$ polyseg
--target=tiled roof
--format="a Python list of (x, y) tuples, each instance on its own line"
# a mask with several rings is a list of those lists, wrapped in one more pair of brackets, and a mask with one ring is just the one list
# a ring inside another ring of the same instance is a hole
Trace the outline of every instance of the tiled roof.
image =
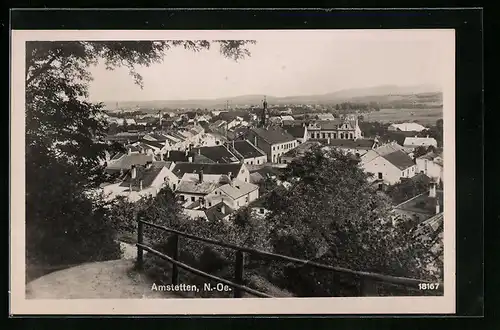
[(250, 174), (250, 181), (255, 184), (256, 183), (257, 183), (263, 180), (264, 178), (259, 172), (255, 172)]
[(242, 164), (238, 163), (230, 164), (218, 164), (196, 163), (183, 162), (179, 162), (175, 164), (172, 172), (179, 177), (181, 177), (186, 173), (197, 173), (202, 169), (204, 174), (227, 174), (230, 172), (235, 176), (241, 171)]
[(237, 140), (239, 141), (234, 141), (234, 149), (246, 159), (249, 158), (253, 158), (257, 157), (266, 156), (266, 154), (261, 151), (248, 141), (246, 140)]
[(425, 127), (417, 123), (403, 123), (399, 124), (391, 124), (391, 126), (396, 128), (402, 131), (417, 131), (419, 132), (426, 129)]
[(257, 135), (270, 144), (276, 144), (294, 141), (296, 139), (295, 138), (284, 130), (283, 129), (275, 128), (264, 129), (262, 128), (253, 128), (252, 131)]
[(395, 208), (401, 210), (418, 213), (422, 213), (432, 215), (436, 214), (436, 204), (439, 200), (440, 209), (442, 213), (443, 209), (443, 205), (444, 198), (442, 190), (436, 190), (436, 197), (429, 197), (429, 192), (425, 192), (396, 206)]
[(437, 141), (433, 138), (427, 137), (406, 137), (403, 144), (405, 146), (424, 146), (437, 145)]
[(372, 149), (372, 148), (374, 144), (374, 140), (370, 139), (344, 140), (346, 139), (329, 139), (330, 143), (326, 145), (336, 147), (358, 149), (368, 149), (366, 150)]
[(222, 185), (217, 181), (207, 181), (205, 180), (201, 182), (198, 181), (198, 178), (188, 177), (183, 177), (176, 190), (177, 193), (189, 193), (206, 195), (212, 192), (217, 188)]
[(392, 164), (401, 170), (407, 169), (415, 164), (412, 158), (410, 157), (405, 153), (401, 151), (396, 151), (391, 153), (383, 155), (382, 157), (383, 157)]
[[(213, 221), (220, 220), (222, 219), (229, 214), (233, 213), (235, 211), (225, 203), (221, 202), (205, 210), (205, 213), (208, 220)], [(222, 207), (224, 204), (224, 213), (222, 213)]]
[(149, 161), (153, 161), (155, 156), (146, 154), (138, 153), (133, 153), (129, 155), (125, 153), (121, 158), (109, 161), (107, 168), (112, 169), (126, 169), (126, 170), (130, 169), (132, 165), (145, 165)]
[(288, 126), (283, 128), (292, 136), (296, 138), (304, 138), (306, 130), (306, 127), (300, 126), (302, 125), (299, 125), (295, 126)]
[(295, 148), (290, 150), (283, 155), (285, 157), (293, 157), (300, 156), (304, 154), (315, 146), (319, 146), (321, 144), (317, 141), (308, 141), (299, 145)]
[(233, 182), (229, 184), (224, 185), (218, 188), (233, 199), (237, 199), (258, 189), (257, 185), (251, 183), (247, 183), (239, 180), (233, 180)]
[(150, 169), (143, 166), (136, 166), (136, 178), (134, 179), (131, 178), (131, 173), (129, 173), (124, 181), (119, 185), (123, 187), (129, 187), (132, 183), (132, 189), (136, 191), (140, 189), (140, 184), (141, 180), (143, 189), (150, 187), (153, 182), (157, 177), (161, 170), (165, 167), (169, 167), (171, 163), (165, 162), (152, 162)]
[(161, 149), (164, 147), (164, 142), (158, 141), (151, 141), (143, 139), (140, 142), (143, 144), (153, 147)]
[(207, 147), (193, 148), (193, 152), (196, 154), (199, 153), (209, 159), (217, 163), (230, 163), (238, 161), (238, 158), (225, 147), (223, 146), (213, 146), (211, 147)]

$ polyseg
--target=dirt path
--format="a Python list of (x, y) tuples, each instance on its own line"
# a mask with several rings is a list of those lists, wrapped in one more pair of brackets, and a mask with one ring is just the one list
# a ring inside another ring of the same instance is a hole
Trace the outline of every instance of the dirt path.
[(26, 299), (124, 299), (129, 298), (133, 299), (144, 298), (175, 298), (179, 297), (165, 292), (151, 291), (152, 282), (147, 279), (144, 275), (133, 270), (133, 260), (129, 259), (116, 260), (84, 264), (76, 267), (54, 272), (39, 278), (27, 284), (26, 289)]

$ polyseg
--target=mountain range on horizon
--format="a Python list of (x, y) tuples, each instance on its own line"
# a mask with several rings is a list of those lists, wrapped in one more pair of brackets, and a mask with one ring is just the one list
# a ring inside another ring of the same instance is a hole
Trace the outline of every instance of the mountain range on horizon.
[(228, 97), (222, 97), (211, 99), (162, 100), (132, 101), (103, 101), (108, 109), (112, 110), (118, 105), (119, 108), (125, 107), (158, 108), (162, 107), (171, 108), (211, 108), (224, 107), (228, 101), (230, 106), (239, 105), (260, 105), (265, 97), (270, 104), (314, 104), (321, 103), (323, 104), (362, 100), (366, 102), (372, 97), (379, 97), (384, 96), (388, 97), (402, 95), (409, 96), (413, 94), (436, 93), (442, 93), (442, 89), (435, 85), (425, 84), (419, 85), (404, 86), (392, 85), (382, 85), (370, 87), (345, 89), (329, 93), (323, 94), (302, 95), (279, 97), (261, 94), (253, 94)]

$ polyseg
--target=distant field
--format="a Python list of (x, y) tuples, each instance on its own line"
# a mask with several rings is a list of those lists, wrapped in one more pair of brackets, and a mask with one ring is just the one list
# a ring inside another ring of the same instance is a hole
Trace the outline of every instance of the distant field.
[(423, 125), (434, 124), (439, 119), (443, 119), (443, 113), (442, 109), (437, 108), (431, 108), (429, 109), (382, 109), (379, 111), (363, 115), (365, 121), (374, 121), (386, 123), (388, 122), (411, 121), (417, 122)]

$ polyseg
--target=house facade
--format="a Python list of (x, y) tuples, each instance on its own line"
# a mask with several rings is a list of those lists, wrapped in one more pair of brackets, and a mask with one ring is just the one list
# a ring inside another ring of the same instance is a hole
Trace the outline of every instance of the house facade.
[(362, 138), (362, 133), (359, 127), (357, 117), (348, 117), (344, 119), (339, 119), (320, 121), (313, 121), (308, 124), (308, 137), (312, 139), (348, 139), (352, 140)]
[(258, 148), (249, 141), (247, 140), (236, 140), (238, 141), (233, 140), (227, 144), (227, 148), (241, 160), (244, 164), (249, 165), (259, 165), (267, 163), (267, 157), (266, 153)]
[(417, 174), (416, 164), (409, 155), (402, 151), (402, 147), (396, 144), (388, 144), (369, 151), (362, 156), (360, 164), (361, 168), (366, 172), (375, 175), (370, 179), (379, 183), (379, 184), (394, 184), (400, 181), (401, 178), (410, 178)]
[(441, 154), (437, 154), (433, 152), (427, 154), (417, 158), (416, 160), (417, 170), (420, 173), (424, 173), (429, 177), (438, 180), (443, 180), (443, 159)]
[(249, 131), (249, 140), (258, 148), (266, 153), (268, 162), (279, 163), (281, 156), (297, 146), (298, 144), (296, 139), (281, 128), (254, 128)]

